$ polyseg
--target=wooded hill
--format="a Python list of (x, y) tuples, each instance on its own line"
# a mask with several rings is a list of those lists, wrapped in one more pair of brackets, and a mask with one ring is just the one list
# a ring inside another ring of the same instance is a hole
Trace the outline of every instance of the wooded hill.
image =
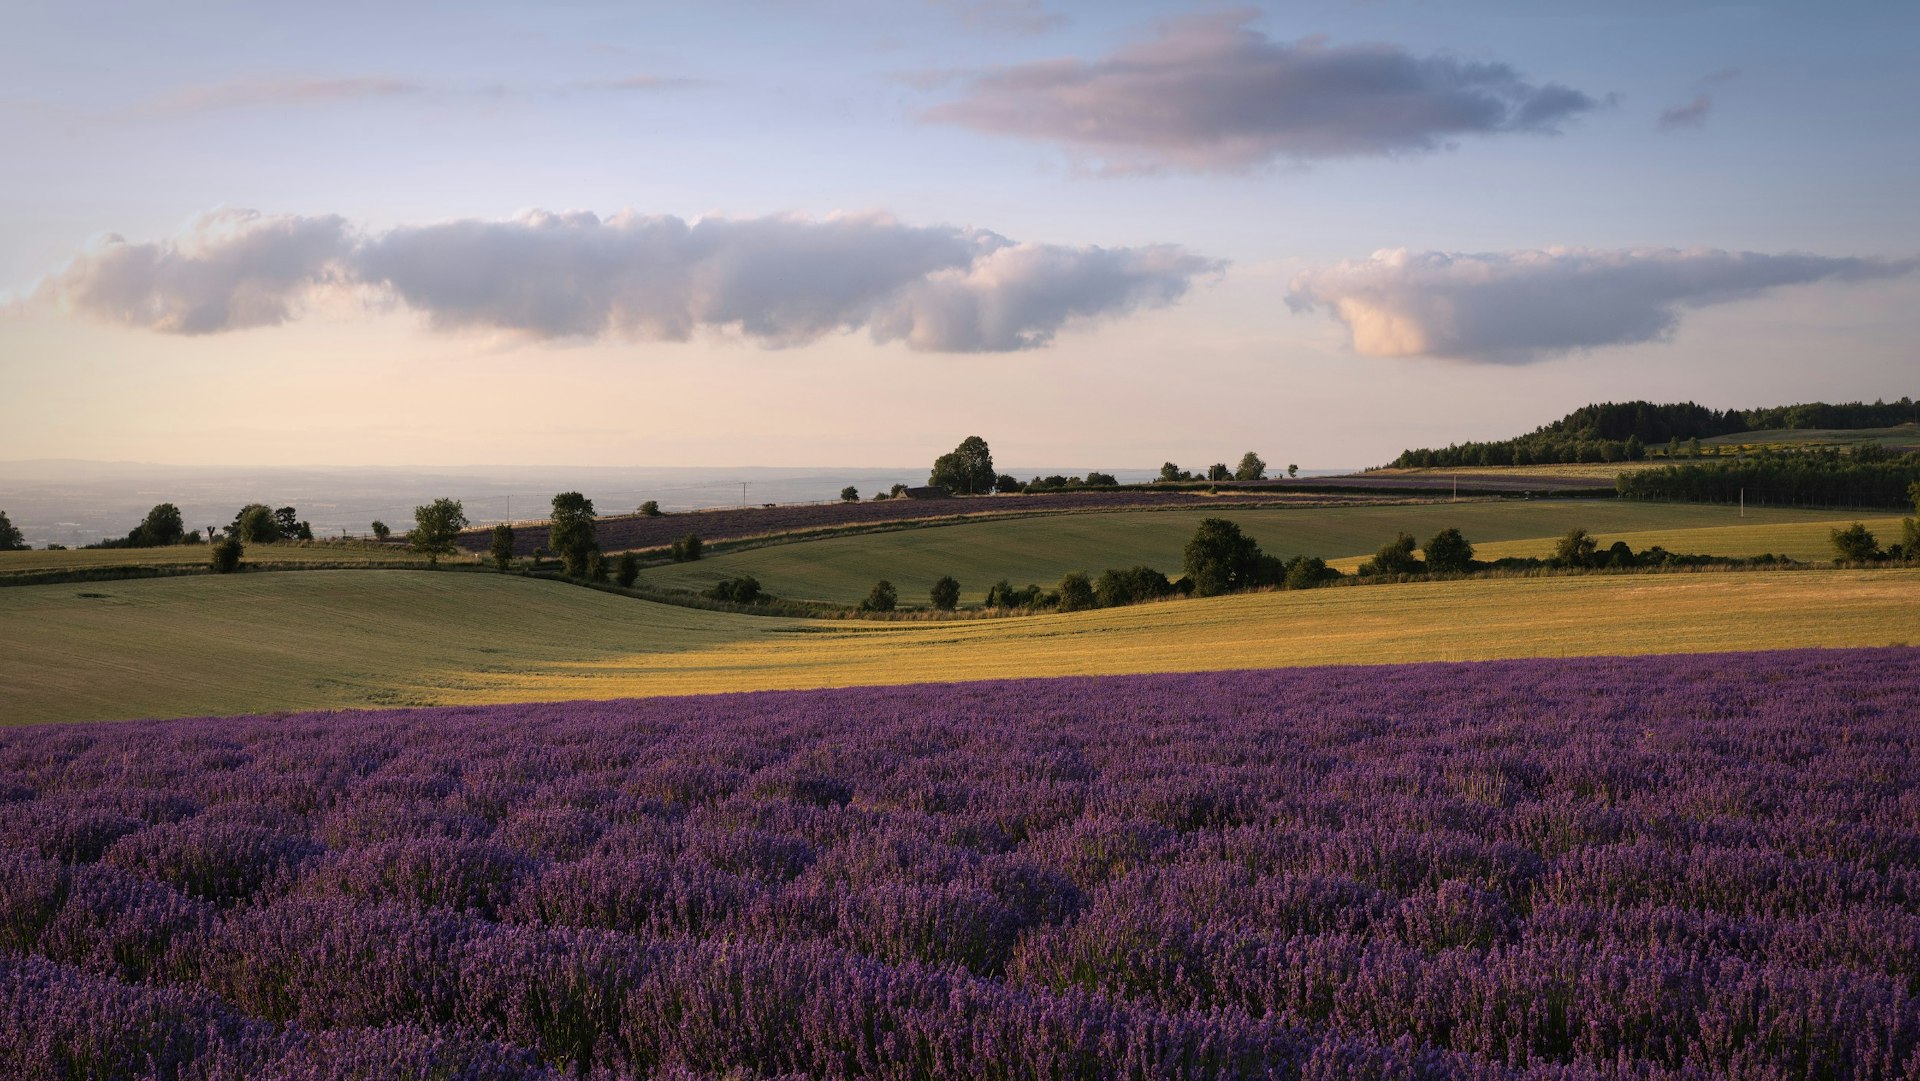
[(1691, 441), (1751, 431), (1878, 428), (1920, 421), (1920, 404), (1905, 396), (1895, 402), (1829, 404), (1820, 402), (1720, 412), (1693, 402), (1659, 404), (1645, 401), (1588, 404), (1526, 435), (1513, 439), (1404, 450), (1389, 466), (1398, 468), (1520, 465), (1641, 460), (1650, 456), (1685, 457), (1699, 454)]

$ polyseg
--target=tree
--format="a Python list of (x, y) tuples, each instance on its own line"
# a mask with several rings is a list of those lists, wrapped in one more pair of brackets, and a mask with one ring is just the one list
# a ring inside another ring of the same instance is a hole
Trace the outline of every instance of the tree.
[(1424, 568), (1421, 563), (1414, 555), (1418, 543), (1411, 534), (1400, 532), (1394, 540), (1381, 547), (1367, 564), (1360, 569), (1363, 574), (1395, 575), (1417, 573)]
[(858, 489), (854, 486), (850, 485), (843, 488), (840, 493), (840, 499), (844, 502), (857, 502), (859, 499)]
[(11, 551), (26, 550), (28, 546), (21, 531), (11, 522), (4, 511), (0, 511), (0, 550)]
[(934, 608), (944, 611), (953, 611), (957, 606), (960, 593), (959, 583), (952, 576), (943, 576), (933, 586), (931, 592), (931, 601)]
[(969, 436), (958, 445), (955, 450), (936, 459), (928, 481), (930, 485), (943, 486), (956, 494), (985, 494), (994, 489), (997, 478), (988, 444), (978, 436)]
[(1474, 552), (1473, 547), (1457, 528), (1448, 527), (1435, 534), (1428, 542), (1424, 550), (1427, 570), (1444, 573), (1464, 572), (1470, 568)]
[(410, 546), (414, 551), (427, 553), (430, 567), (435, 567), (439, 556), (456, 552), (454, 541), (458, 535), (469, 524), (460, 501), (447, 498), (440, 498), (427, 505), (415, 507), (415, 528), (407, 535)]
[(181, 543), (185, 535), (183, 516), (178, 507), (171, 503), (162, 503), (153, 507), (135, 532), (138, 546), (169, 546)]
[(371, 529), (374, 536), (377, 541), (384, 542), (388, 540), (391, 534), (391, 529), (385, 522), (378, 520), (371, 522)]
[(1596, 557), (1597, 541), (1583, 528), (1574, 528), (1558, 540), (1551, 561), (1563, 566), (1579, 568), (1591, 566)]
[(230, 533), (226, 538), (211, 547), (210, 566), (214, 573), (224, 574), (236, 571), (240, 565), (244, 546), (237, 536)]
[(1241, 458), (1233, 474), (1234, 479), (1238, 481), (1257, 481), (1265, 479), (1266, 464), (1254, 451), (1248, 451)]
[(509, 569), (514, 552), (515, 533), (510, 525), (504, 522), (496, 525), (492, 530), (489, 554), (499, 571), (503, 573)]
[(1144, 565), (1137, 565), (1129, 569), (1123, 570), (1108, 568), (1094, 583), (1094, 596), (1099, 607), (1111, 607), (1127, 605), (1166, 596), (1173, 591), (1173, 586), (1163, 573)]
[(1180, 470), (1173, 461), (1165, 461), (1160, 469), (1157, 480), (1163, 482), (1176, 482), (1188, 479), (1190, 475)]
[(1008, 580), (1003, 578), (997, 582), (989, 589), (986, 600), (987, 606), (998, 609), (1010, 608), (1016, 605), (1016, 592)]
[(1208, 467), (1207, 476), (1208, 481), (1220, 481), (1232, 479), (1232, 473), (1224, 463), (1216, 463)]
[(697, 534), (690, 533), (684, 538), (674, 541), (670, 547), (670, 554), (674, 562), (688, 562), (700, 560), (703, 548), (703, 542)]
[(1261, 553), (1257, 543), (1242, 533), (1236, 523), (1226, 519), (1208, 518), (1201, 522), (1193, 538), (1186, 544), (1183, 554), (1184, 568), (1197, 596), (1210, 596), (1248, 587), (1256, 570)]
[(1118, 482), (1114, 475), (1095, 471), (1089, 471), (1085, 478), (1084, 484), (1089, 487), (1100, 486), (1104, 487), (1111, 486), (1117, 486)]
[(1001, 474), (995, 480), (995, 491), (1004, 494), (1018, 493), (1023, 490), (1023, 484), (1011, 475)]
[(1334, 577), (1338, 577), (1339, 572), (1331, 570), (1321, 557), (1297, 557), (1289, 563), (1283, 581), (1284, 588), (1291, 590), (1313, 588)]
[(263, 504), (255, 503), (246, 505), (237, 514), (228, 531), (230, 535), (237, 537), (242, 543), (270, 543), (280, 539), (281, 535), (273, 510)]
[(1876, 538), (1862, 523), (1857, 521), (1845, 530), (1835, 528), (1830, 530), (1830, 543), (1837, 559), (1841, 561), (1854, 562), (1872, 561), (1881, 555)]
[(645, 517), (657, 517), (662, 515), (658, 502), (654, 500), (650, 500), (642, 502), (638, 509), (638, 513)]
[(586, 568), (587, 577), (591, 580), (597, 582), (606, 582), (609, 577), (605, 556), (597, 547), (587, 553)]
[(638, 559), (633, 551), (622, 552), (618, 562), (616, 581), (623, 588), (631, 588), (637, 579), (639, 571)]
[(1299, 468), (1298, 464), (1293, 464), (1289, 463), (1287, 467), (1287, 473), (1289, 478), (1293, 478), (1297, 476)]
[(1082, 572), (1071, 572), (1061, 579), (1058, 589), (1060, 610), (1068, 612), (1089, 609), (1095, 607), (1097, 603), (1092, 584), (1088, 575)]
[(577, 578), (587, 576), (589, 555), (599, 549), (595, 529), (596, 513), (592, 502), (578, 491), (560, 493), (553, 497), (550, 521), (550, 546), (561, 558), (567, 576)]
[(860, 603), (859, 611), (888, 612), (895, 610), (897, 602), (897, 592), (890, 581), (883, 579), (876, 583), (865, 600)]

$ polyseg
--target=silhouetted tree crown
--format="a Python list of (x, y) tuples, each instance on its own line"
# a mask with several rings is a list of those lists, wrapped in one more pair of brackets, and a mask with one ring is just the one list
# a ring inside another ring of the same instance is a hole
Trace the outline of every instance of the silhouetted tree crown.
[(988, 445), (980, 436), (968, 436), (953, 451), (936, 459), (928, 481), (930, 485), (944, 486), (956, 494), (986, 494), (994, 489), (997, 477)]

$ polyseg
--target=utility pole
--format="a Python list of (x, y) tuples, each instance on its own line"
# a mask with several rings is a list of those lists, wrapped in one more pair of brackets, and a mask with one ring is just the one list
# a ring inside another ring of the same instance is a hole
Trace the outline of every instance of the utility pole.
[(1744, 519), (1744, 489), (1743, 487), (1739, 489), (1739, 495), (1740, 517)]
[(745, 508), (747, 501), (747, 491), (749, 482), (742, 480), (741, 485), (742, 492), (741, 497), (741, 507)]

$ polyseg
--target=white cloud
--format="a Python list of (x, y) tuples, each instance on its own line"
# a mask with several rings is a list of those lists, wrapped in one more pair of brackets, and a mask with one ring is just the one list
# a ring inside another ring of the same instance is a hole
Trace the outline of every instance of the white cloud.
[(1349, 330), (1355, 352), (1372, 357), (1439, 357), (1491, 363), (1523, 364), (1578, 350), (1668, 339), (1677, 327), (1683, 310), (1751, 298), (1776, 288), (1826, 280), (1851, 281), (1895, 276), (1912, 271), (1916, 262), (1713, 250), (1640, 249), (1624, 250), (1550, 249), (1546, 250), (1467, 254), (1394, 250), (1378, 252), (1366, 261), (1345, 263), (1304, 273), (1292, 281), (1287, 300), (1295, 311), (1324, 308)]
[(900, 340), (916, 351), (1005, 351), (1043, 347), (1063, 326), (1175, 302), (1198, 276), (1219, 271), (1222, 264), (1170, 247), (1074, 248), (1018, 243), (988, 231), (906, 225), (880, 214), (739, 219), (531, 212), (506, 220), (464, 220), (355, 235), (340, 218), (267, 217), (250, 211), (224, 211), (201, 218), (182, 237), (137, 245), (112, 237), (43, 282), (36, 295), (86, 317), (165, 332), (199, 334), (276, 324), (294, 317), (310, 289), (348, 284), (422, 313), (435, 329), (505, 331), (537, 340), (570, 337), (679, 341), (705, 330), (735, 334), (769, 347), (803, 345), (827, 334), (865, 329), (877, 342)]

